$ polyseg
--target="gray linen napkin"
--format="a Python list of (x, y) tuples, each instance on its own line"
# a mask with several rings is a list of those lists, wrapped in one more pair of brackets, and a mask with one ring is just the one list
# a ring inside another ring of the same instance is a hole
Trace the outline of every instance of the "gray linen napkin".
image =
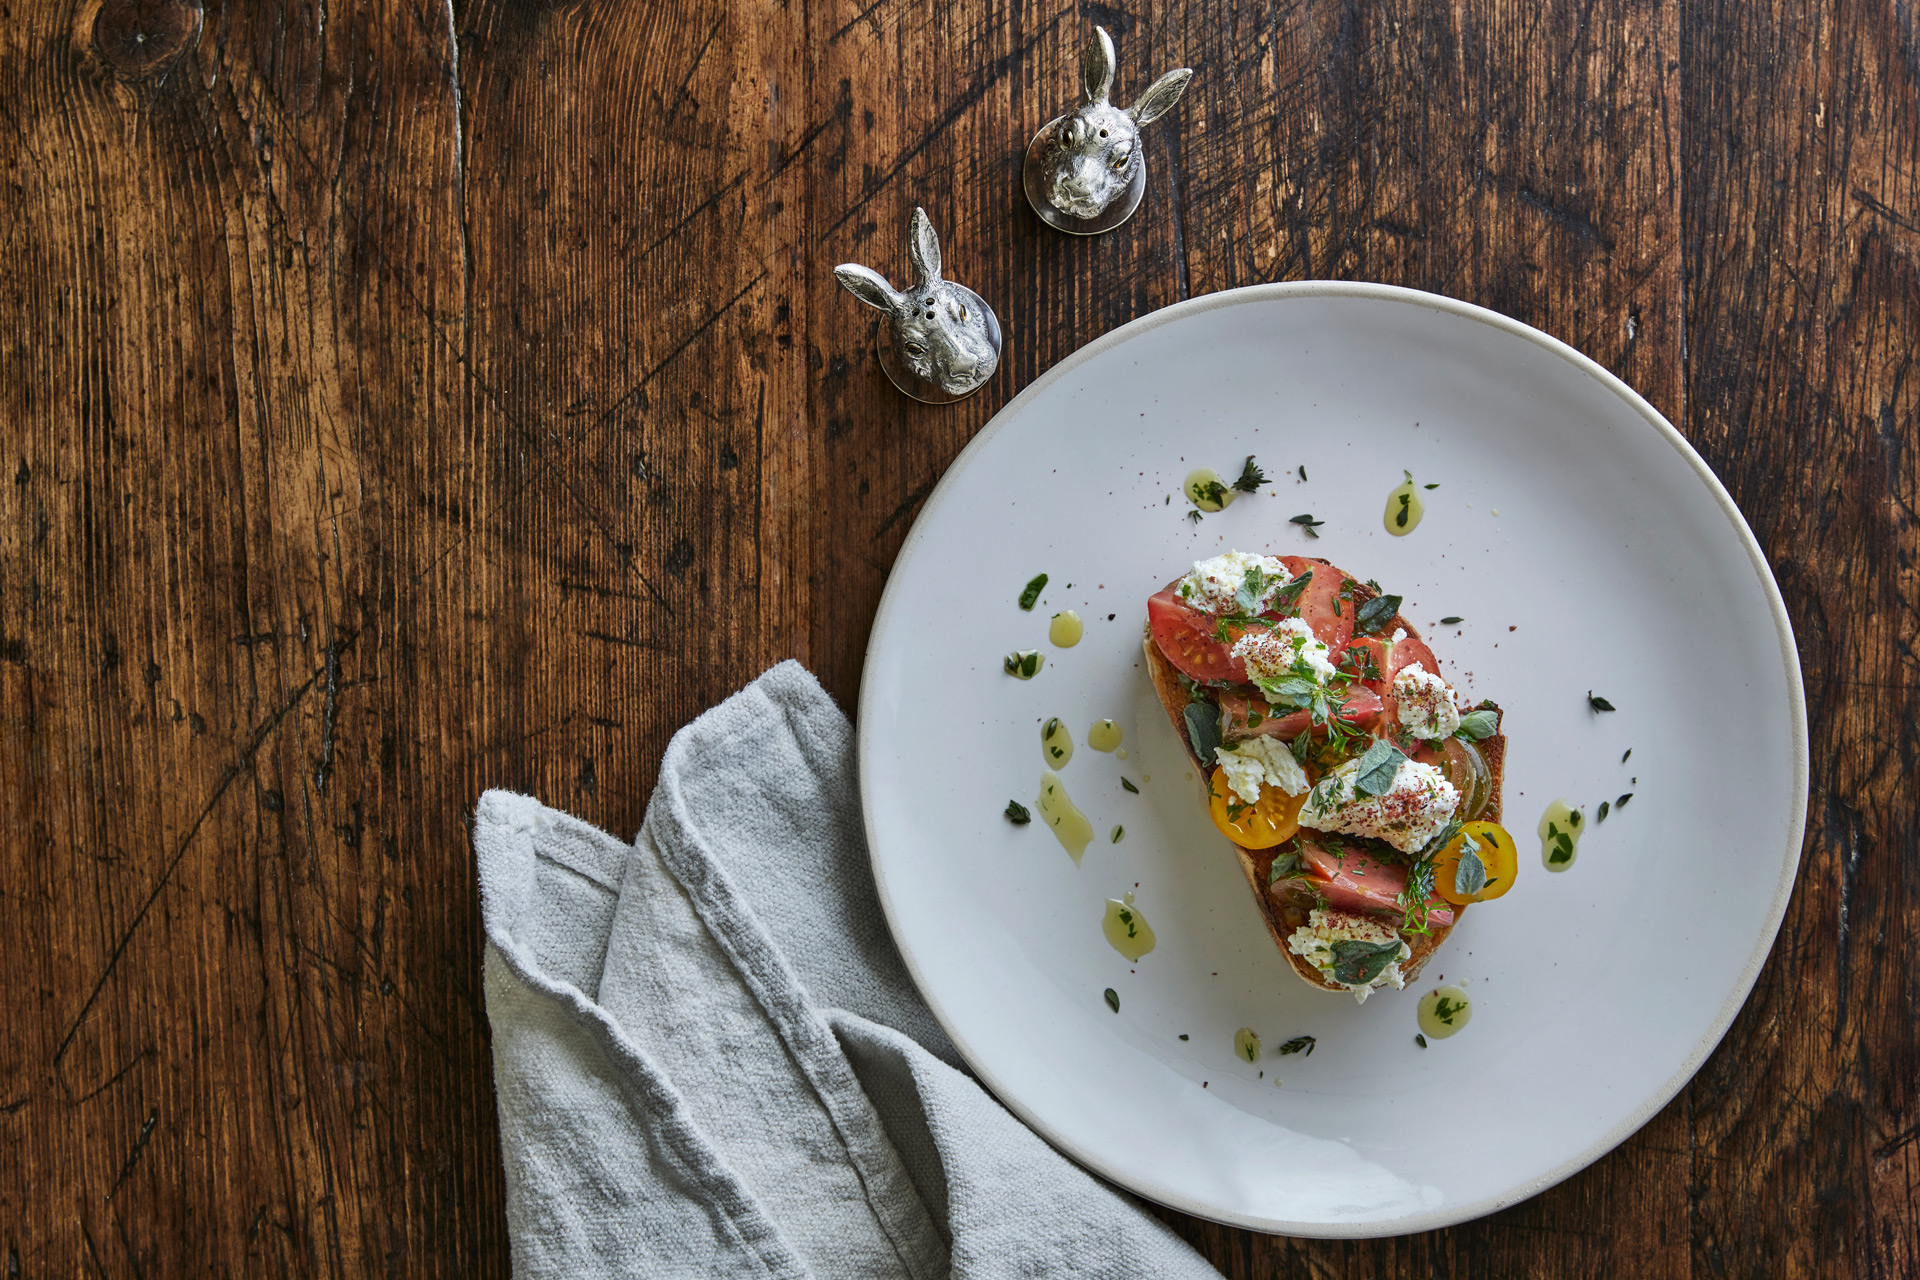
[(787, 661), (681, 731), (671, 742), (640, 834), (630, 845), (520, 794), (487, 791), (473, 822), (486, 934), (484, 986), (493, 1050), (515, 1276), (651, 1276), (908, 1277), (1218, 1275), (1187, 1244), (1128, 1198), (1074, 1166), (1006, 1112), (969, 1077), (903, 970), (875, 895), (862, 835), (851, 726), (806, 670)]

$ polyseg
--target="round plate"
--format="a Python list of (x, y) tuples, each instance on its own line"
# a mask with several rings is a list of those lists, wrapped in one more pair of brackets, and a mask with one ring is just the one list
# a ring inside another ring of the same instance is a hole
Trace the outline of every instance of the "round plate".
[[(1624, 384), (1560, 342), (1494, 313), (1431, 295), (1372, 285), (1315, 283), (1251, 288), (1189, 301), (1127, 325), (1081, 351), (1022, 392), (960, 455), (928, 501), (894, 567), (873, 629), (860, 698), (859, 766), (873, 866), (894, 936), (923, 994), (967, 1061), (1004, 1103), (1059, 1148), (1108, 1179), (1174, 1208), (1261, 1232), (1372, 1237), (1433, 1228), (1490, 1212), (1553, 1185), (1621, 1142), (1681, 1088), (1726, 1030), (1764, 962), (1790, 896), (1803, 831), (1807, 774), (1804, 699), (1790, 625), (1760, 550), (1721, 485), (1673, 428)], [(1511, 894), (1467, 913), (1415, 987), (1358, 1004), (1302, 984), (1280, 957), (1144, 674), (1139, 649), (1146, 598), (1197, 559), (1231, 549), (1321, 556), (1398, 594), (1468, 701), (1490, 696), (1507, 714), (1506, 826), (1523, 842), (1521, 873)], [(1099, 833), (1077, 866), (1040, 820), (1018, 828), (1001, 815), (1010, 798), (1034, 808), (1043, 766), (1039, 726), (1063, 718), (1078, 747), (1059, 777)], [(1261, 491), (1193, 523), (1180, 484), (1200, 464), (1233, 478), (1250, 453), (1269, 476)], [(1472, 1023), (1451, 1039), (1416, 1045), (1415, 1000), (1444, 978), (1472, 995)], [(1590, 821), (1572, 869), (1545, 871), (1534, 829), (1549, 801), (1583, 805)], [(1129, 964), (1101, 936), (1105, 902), (1129, 892), (1159, 939), (1155, 951)], [(1424, 485), (1425, 522), (1403, 539), (1384, 532), (1385, 499), (1405, 470)], [(1070, 607), (1086, 621), (1086, 639), (1068, 650), (1047, 643), (1049, 615)], [(1102, 716), (1122, 723), (1127, 758), (1090, 750), (1085, 730)], [(1007, 651), (1039, 648), (1046, 664), (1029, 682), (1003, 674)], [(1043, 571), (1051, 581), (1032, 613), (1016, 607), (1023, 585)], [(1234, 1057), (1239, 1027), (1263, 1038), (1257, 1064)], [(1278, 1045), (1314, 1035), (1312, 1054), (1278, 1055)], [(1317, 541), (1290, 517), (1320, 518)]]

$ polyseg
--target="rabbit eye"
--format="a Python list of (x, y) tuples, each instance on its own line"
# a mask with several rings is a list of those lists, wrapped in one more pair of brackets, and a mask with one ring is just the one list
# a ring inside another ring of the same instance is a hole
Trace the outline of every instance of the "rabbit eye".
[(1105, 138), (1109, 136), (1109, 131), (1103, 127), (1099, 132), (1099, 137)]
[(910, 355), (917, 356), (924, 354), (925, 348), (919, 344), (910, 342), (905, 344), (905, 349)]

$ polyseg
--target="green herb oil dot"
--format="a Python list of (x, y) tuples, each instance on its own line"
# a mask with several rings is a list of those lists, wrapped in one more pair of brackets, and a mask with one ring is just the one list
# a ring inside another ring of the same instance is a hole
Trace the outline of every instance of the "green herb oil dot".
[(1424, 505), (1417, 487), (1409, 475), (1407, 481), (1394, 488), (1388, 496), (1383, 519), (1386, 531), (1395, 536), (1405, 536), (1418, 526), (1424, 514)]
[(1543, 864), (1548, 871), (1558, 872), (1569, 870), (1577, 856), (1579, 842), (1585, 826), (1580, 812), (1563, 799), (1556, 799), (1547, 808), (1540, 822), (1538, 830), (1542, 845)]

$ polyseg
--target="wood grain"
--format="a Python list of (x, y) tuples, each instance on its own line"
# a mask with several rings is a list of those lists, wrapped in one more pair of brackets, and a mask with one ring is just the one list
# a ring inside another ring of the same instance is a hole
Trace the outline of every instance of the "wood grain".
[[(670, 733), (779, 657), (799, 657), (849, 706), (885, 573), (941, 470), (1014, 392), (1092, 338), (1176, 299), (1259, 281), (1327, 277), (1406, 283), (1487, 305), (1566, 339), (1639, 388), (1694, 441), (1739, 501), (1776, 570), (1799, 633), (1813, 729), (1814, 787), (1800, 889), (1756, 994), (1694, 1083), (1618, 1151), (1534, 1200), (1452, 1230), (1372, 1243), (1282, 1240), (1164, 1215), (1231, 1277), (1905, 1275), (1920, 1273), (1920, 988), (1906, 954), (1919, 912), (1916, 495), (1920, 466), (1920, 36), (1908, 7), (1851, 0), (1380, 0), (914, 5), (901, 0), (200, 6), (192, 0), (46, 0), (0, 23), (0, 779), (13, 816), (0, 832), (0, 1239), (11, 1275), (228, 1273), (506, 1275), (508, 1259), (466, 812), (484, 786), (522, 788), (620, 833), (636, 827)], [(1147, 132), (1148, 200), (1121, 232), (1087, 241), (1054, 234), (1027, 210), (1016, 179), (1026, 137), (1067, 101), (1088, 22), (1114, 32), (1122, 99), (1176, 64), (1197, 70), (1187, 99)], [(933, 410), (898, 397), (872, 358), (870, 319), (828, 274), (849, 259), (904, 275), (904, 221), (916, 203), (933, 215), (952, 275), (994, 301), (1008, 334), (1001, 373), (963, 405)]]

